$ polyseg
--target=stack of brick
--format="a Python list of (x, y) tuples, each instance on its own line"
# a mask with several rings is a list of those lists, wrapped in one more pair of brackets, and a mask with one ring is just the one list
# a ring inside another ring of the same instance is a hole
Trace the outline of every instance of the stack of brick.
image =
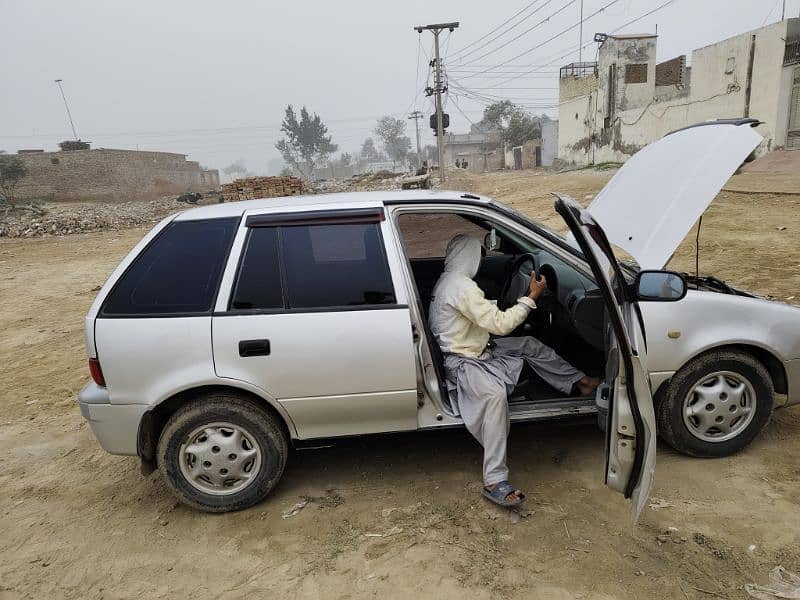
[(303, 194), (304, 189), (302, 180), (292, 176), (276, 176), (274, 177), (253, 177), (234, 180), (233, 183), (221, 185), (223, 198), (226, 202), (232, 201), (277, 197)]

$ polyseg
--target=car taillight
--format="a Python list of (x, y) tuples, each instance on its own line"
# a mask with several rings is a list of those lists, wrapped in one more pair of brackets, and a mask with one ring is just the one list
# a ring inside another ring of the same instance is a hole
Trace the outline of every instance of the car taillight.
[(99, 360), (95, 358), (89, 358), (89, 367), (92, 378), (98, 386), (105, 387), (106, 383), (103, 374)]

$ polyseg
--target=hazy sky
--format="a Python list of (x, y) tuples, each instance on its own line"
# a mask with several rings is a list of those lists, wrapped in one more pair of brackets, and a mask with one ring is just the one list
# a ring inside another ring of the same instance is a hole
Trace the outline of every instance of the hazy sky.
[[(274, 148), (286, 104), (305, 105), (322, 117), (341, 150), (355, 152), (374, 127), (375, 119), (385, 113), (404, 118), (414, 108), (424, 111), (423, 143), (434, 143), (426, 122), (432, 103), (419, 90), (425, 86), (433, 35), (412, 31), (413, 25), (458, 20), (461, 28), (441, 38), (452, 89), (448, 102), (452, 132), (468, 131), (469, 120), (478, 121), (484, 104), (494, 97), (510, 97), (537, 112), (555, 113), (557, 98), (557, 66), (578, 60), (578, 27), (559, 34), (579, 21), (580, 0), (515, 0), (483, 2), (441, 0), (304, 2), (163, 0), (159, 1), (0, 0), (0, 150), (15, 151), (21, 148), (57, 149), (57, 142), (72, 137), (63, 104), (54, 80), (61, 77), (79, 136), (96, 146), (181, 152), (209, 167), (221, 168), (241, 157), (252, 171), (265, 172), (269, 160), (278, 157)], [(658, 25), (658, 60), (663, 60), (779, 19), (782, 0), (676, 0), (671, 5), (619, 31), (623, 33), (653, 32)], [(663, 4), (666, 0), (584, 0), (583, 42), (588, 44), (596, 31), (607, 32)], [(798, 16), (800, 0), (786, 0), (786, 16)], [(484, 99), (483, 103), (456, 89), (459, 85)], [(538, 72), (506, 82), (507, 78), (532, 69)], [(519, 14), (486, 38), (479, 40), (520, 10)], [(594, 58), (593, 45), (583, 51), (584, 60)], [(414, 140), (413, 121), (408, 121), (408, 134)], [(589, 16), (610, 4), (601, 14)]]

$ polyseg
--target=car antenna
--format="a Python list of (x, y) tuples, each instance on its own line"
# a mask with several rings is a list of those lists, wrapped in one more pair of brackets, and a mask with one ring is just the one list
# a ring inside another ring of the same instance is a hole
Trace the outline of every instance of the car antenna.
[(702, 223), (703, 215), (701, 215), (698, 220), (696, 236), (696, 249), (695, 264), (696, 276), (699, 280), (699, 258), (700, 248), (699, 244), (700, 238), (700, 234)]

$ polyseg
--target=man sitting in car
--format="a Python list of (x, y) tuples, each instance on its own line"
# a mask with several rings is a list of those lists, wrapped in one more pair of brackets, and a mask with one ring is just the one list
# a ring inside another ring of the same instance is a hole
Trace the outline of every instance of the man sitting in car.
[(516, 305), (504, 311), (488, 300), (473, 279), (478, 271), (482, 257), (482, 243), (476, 239), (462, 234), (456, 236), (448, 243), (444, 271), (434, 287), (429, 316), (430, 328), (443, 352), (449, 388), (456, 391), (456, 407), (469, 431), (484, 448), (483, 476), (484, 482), (483, 495), (501, 506), (517, 506), (525, 499), (525, 495), (509, 483), (506, 456), (509, 425), (507, 394), (517, 381), (526, 362), (548, 384), (566, 394), (590, 395), (600, 382), (582, 373), (537, 339), (529, 336), (490, 339), (490, 335), (506, 336), (522, 324), (536, 305), (535, 301), (546, 288), (544, 277), (532, 277), (528, 296), (520, 297)]

